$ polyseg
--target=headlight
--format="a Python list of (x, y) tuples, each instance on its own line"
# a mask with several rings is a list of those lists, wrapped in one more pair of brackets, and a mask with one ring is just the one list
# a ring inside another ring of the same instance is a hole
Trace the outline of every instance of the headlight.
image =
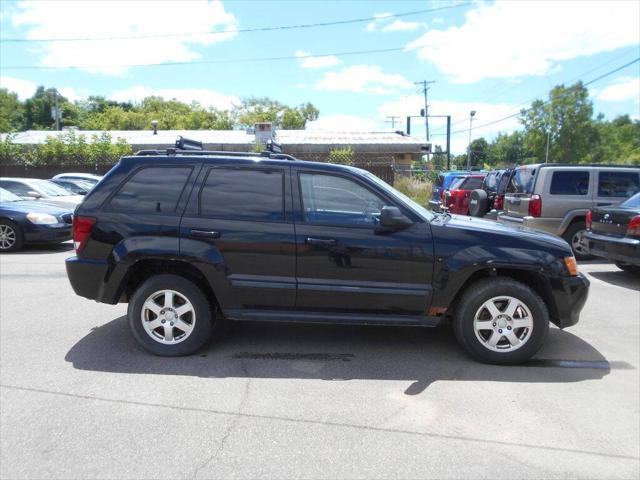
[(58, 222), (57, 218), (52, 215), (48, 214), (40, 213), (27, 213), (27, 219), (34, 224), (42, 225), (46, 225), (57, 224)]

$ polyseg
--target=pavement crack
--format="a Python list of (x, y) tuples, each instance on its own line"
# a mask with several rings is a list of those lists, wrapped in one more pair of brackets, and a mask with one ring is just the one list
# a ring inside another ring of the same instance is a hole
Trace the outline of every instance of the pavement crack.
[(244, 391), (240, 400), (234, 416), (231, 419), (226, 430), (215, 451), (201, 464), (196, 468), (192, 476), (194, 480), (198, 477), (198, 474), (221, 455), (225, 449), (228, 440), (242, 418), (243, 412), (249, 397), (251, 380), (245, 364), (243, 362), (242, 367), (246, 379)]

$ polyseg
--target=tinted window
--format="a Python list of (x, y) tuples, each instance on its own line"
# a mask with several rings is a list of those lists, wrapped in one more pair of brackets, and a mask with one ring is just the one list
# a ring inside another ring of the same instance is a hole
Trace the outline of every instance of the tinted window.
[(21, 197), (25, 197), (28, 196), (28, 192), (33, 190), (28, 186), (19, 182), (11, 181), (0, 181), (0, 187), (5, 189), (14, 194)]
[(385, 203), (381, 198), (359, 184), (346, 178), (330, 175), (301, 173), (300, 180), (304, 217), (305, 221), (312, 223), (321, 223), (351, 225), (372, 225), (376, 223), (381, 210)]
[(465, 179), (463, 184), (461, 188), (466, 190), (470, 190), (482, 188), (483, 178), (475, 177), (470, 177), (466, 179)]
[(499, 177), (498, 171), (494, 173), (490, 173), (485, 177), (484, 184), (484, 188), (487, 190), (491, 191), (495, 191), (497, 188)]
[(616, 172), (606, 171), (599, 173), (598, 192), (598, 196), (605, 197), (617, 197), (626, 198), (640, 190), (639, 174), (635, 172)]
[(214, 168), (210, 170), (200, 196), (200, 214), (204, 216), (220, 217), (249, 218), (260, 220), (284, 220), (283, 172), (279, 171)]
[(110, 205), (113, 209), (122, 211), (148, 213), (174, 213), (179, 199), (188, 178), (192, 170), (191, 167), (148, 167), (138, 171), (125, 183), (111, 200)]
[(561, 195), (587, 195), (589, 188), (589, 171), (555, 171), (552, 175), (552, 179), (550, 189), (550, 194)]
[(536, 170), (524, 167), (516, 169), (507, 187), (507, 193), (523, 193), (528, 194), (532, 193), (535, 178)]
[(638, 193), (622, 203), (619, 205), (627, 208), (640, 208), (640, 193)]

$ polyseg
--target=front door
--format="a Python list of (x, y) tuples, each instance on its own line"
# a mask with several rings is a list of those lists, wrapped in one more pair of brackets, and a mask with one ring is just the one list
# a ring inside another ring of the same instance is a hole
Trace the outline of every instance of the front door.
[(225, 313), (237, 316), (246, 310), (282, 308), (293, 308), (295, 300), (295, 242), (293, 222), (291, 216), (291, 197), (289, 175), (289, 168), (265, 165), (249, 165), (236, 161), (229, 164), (205, 165), (194, 188), (180, 227), (181, 232), (180, 249), (181, 255), (190, 258), (190, 263), (200, 269), (212, 286)]
[[(383, 192), (363, 181), (338, 174), (292, 169), (292, 188), (296, 210), (297, 286), (296, 308), (301, 311), (405, 315), (425, 315), (430, 302), (433, 261), (433, 248), (428, 224), (401, 205), (397, 204)], [(390, 233), (376, 233), (376, 226), (382, 206), (397, 206), (415, 221), (410, 227)]]

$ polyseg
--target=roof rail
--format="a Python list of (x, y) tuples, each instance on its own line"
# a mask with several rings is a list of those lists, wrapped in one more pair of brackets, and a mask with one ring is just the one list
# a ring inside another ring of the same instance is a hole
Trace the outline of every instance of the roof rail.
[(184, 156), (215, 156), (238, 157), (249, 157), (277, 159), (293, 161), (297, 161), (298, 159), (290, 155), (281, 153), (273, 153), (268, 151), (258, 152), (219, 151), (197, 150), (187, 150), (183, 151), (171, 148), (164, 150), (142, 150), (135, 152), (134, 156), (149, 156), (168, 155), (173, 156), (177, 155)]

